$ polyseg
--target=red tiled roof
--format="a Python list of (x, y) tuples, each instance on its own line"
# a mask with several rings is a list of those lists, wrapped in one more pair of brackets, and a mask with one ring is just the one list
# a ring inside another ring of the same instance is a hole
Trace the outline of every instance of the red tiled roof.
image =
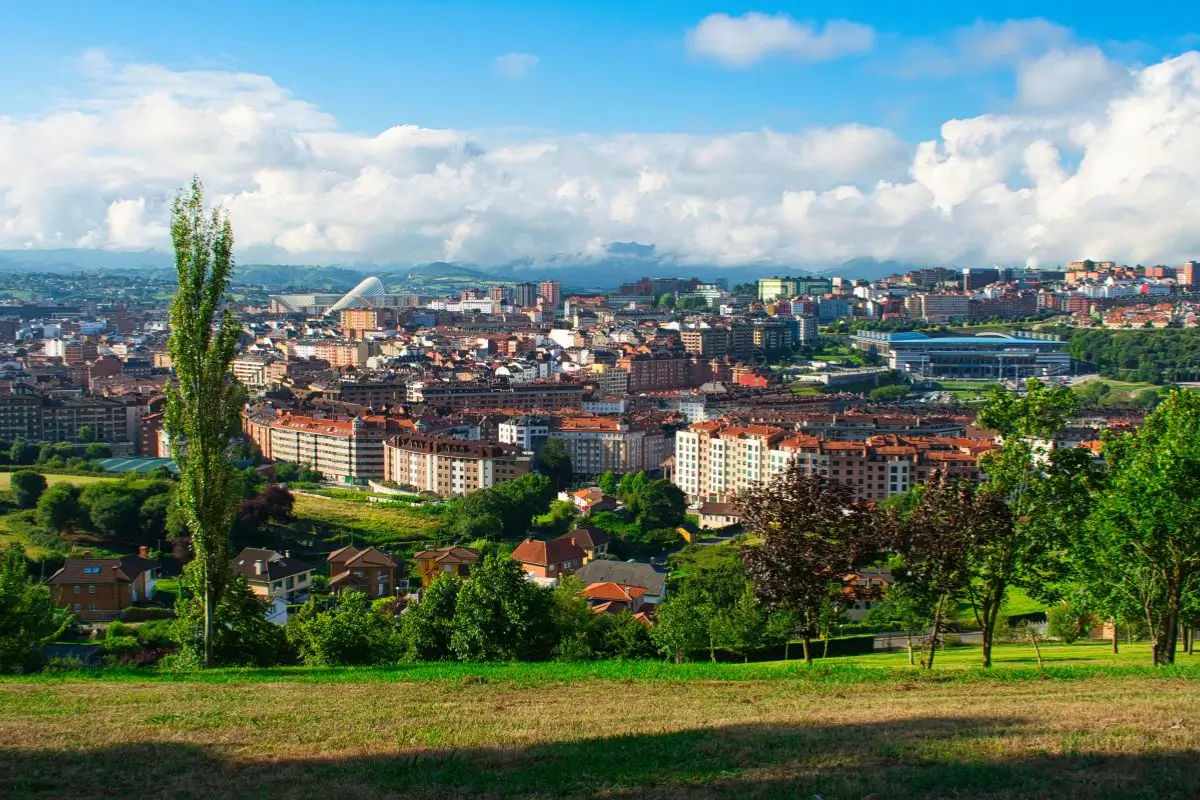
[(629, 603), (644, 595), (646, 591), (643, 587), (625, 585), (613, 582), (592, 583), (578, 594), (589, 599)]
[(586, 555), (583, 550), (567, 538), (559, 538), (548, 541), (526, 539), (514, 549), (512, 555), (514, 559), (523, 563), (544, 566), (555, 565), (576, 560), (582, 560)]

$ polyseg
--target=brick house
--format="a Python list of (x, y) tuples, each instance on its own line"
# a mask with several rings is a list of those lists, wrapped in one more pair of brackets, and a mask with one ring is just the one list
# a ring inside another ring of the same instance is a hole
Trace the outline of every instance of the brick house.
[(143, 547), (138, 555), (131, 555), (118, 558), (70, 558), (47, 580), (55, 603), (72, 611), (80, 621), (99, 621), (116, 619), (126, 607), (152, 599), (155, 589), (158, 565), (145, 557), (148, 549)]
[(464, 578), (469, 575), (471, 567), (480, 557), (480, 553), (472, 548), (450, 546), (422, 551), (414, 555), (421, 578), (422, 587), (428, 587), (440, 574), (450, 574)]
[(587, 553), (567, 535), (549, 541), (526, 539), (513, 550), (512, 557), (519, 562), (524, 570), (530, 578), (555, 581), (566, 575), (570, 575), (584, 563)]
[(397, 593), (397, 561), (391, 556), (373, 547), (360, 550), (352, 546), (346, 546), (330, 554), (327, 559), (330, 569), (330, 588), (335, 594), (348, 590), (358, 590), (373, 598), (391, 596)]

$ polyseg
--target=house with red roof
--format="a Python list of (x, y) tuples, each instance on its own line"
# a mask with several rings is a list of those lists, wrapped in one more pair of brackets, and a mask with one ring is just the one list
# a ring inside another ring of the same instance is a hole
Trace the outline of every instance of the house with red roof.
[(644, 587), (627, 585), (613, 582), (598, 582), (590, 584), (583, 590), (579, 592), (578, 596), (585, 598), (592, 610), (596, 613), (615, 613), (626, 610), (636, 614), (641, 611), (646, 591)]
[(513, 550), (512, 557), (519, 562), (529, 577), (542, 580), (556, 581), (563, 576), (573, 574), (575, 570), (582, 566), (586, 557), (585, 551), (571, 539), (568, 534), (551, 540), (540, 540), (526, 539)]

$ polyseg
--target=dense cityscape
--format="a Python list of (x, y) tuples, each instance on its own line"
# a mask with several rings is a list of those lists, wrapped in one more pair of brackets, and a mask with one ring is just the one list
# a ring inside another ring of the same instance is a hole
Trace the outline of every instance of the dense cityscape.
[(6, 8), (0, 80), (0, 799), (61, 800), (89, 797), (225, 800), (300, 794), (334, 798), (951, 800), (1188, 799), (1200, 796), (1200, 205), (1200, 39), (1178, 8), (1041, 3), (1035, 17), (997, 7), (792, 3), (761, 11), (700, 4), (486, 2), (103, 4), (50, 0)]

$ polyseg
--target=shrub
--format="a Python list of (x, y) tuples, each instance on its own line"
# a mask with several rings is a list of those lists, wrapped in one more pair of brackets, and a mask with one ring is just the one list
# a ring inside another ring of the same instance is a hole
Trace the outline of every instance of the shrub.
[(128, 607), (121, 612), (121, 617), (124, 622), (139, 622), (165, 620), (169, 620), (174, 618), (174, 613), (171, 609), (152, 607)]

